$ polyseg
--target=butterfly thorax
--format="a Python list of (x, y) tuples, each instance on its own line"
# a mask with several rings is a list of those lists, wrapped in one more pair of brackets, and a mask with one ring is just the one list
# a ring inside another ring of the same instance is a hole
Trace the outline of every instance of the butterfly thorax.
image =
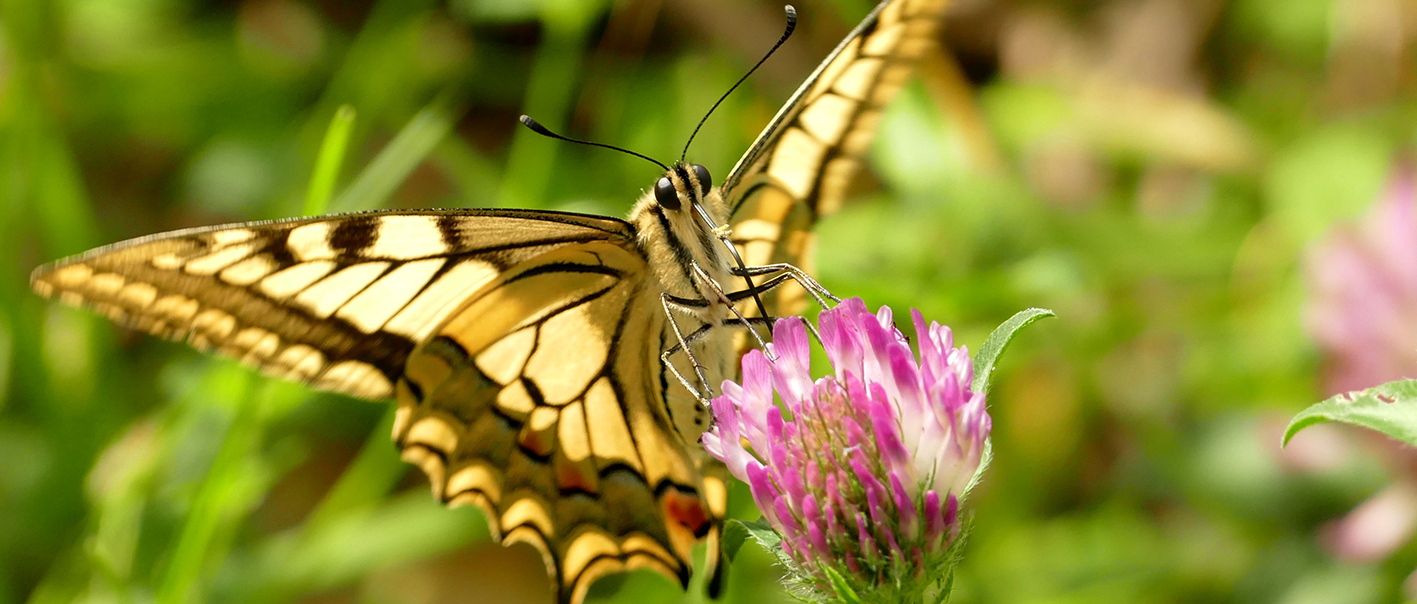
[(646, 193), (636, 205), (629, 218), (638, 231), (638, 242), (664, 292), (674, 297), (708, 301), (702, 317), (705, 321), (724, 320), (726, 311), (720, 303), (719, 292), (729, 281), (729, 255), (718, 235), (693, 207), (699, 205), (716, 224), (724, 224), (727, 218), (726, 207), (717, 189), (711, 187), (705, 169), (680, 162), (673, 166), (656, 185), (656, 189)]
[[(674, 326), (691, 339), (689, 350), (713, 390), (731, 376), (734, 357), (732, 333), (725, 327), (734, 317), (720, 296), (731, 283), (728, 262), (731, 257), (715, 230), (697, 211), (700, 206), (714, 224), (723, 224), (726, 219), (726, 207), (718, 191), (712, 188), (706, 168), (681, 163), (673, 166), (637, 204), (629, 217), (637, 232), (637, 243), (646, 260), (654, 287), (646, 288), (647, 304), (662, 305), (661, 294), (668, 294), (673, 311), (657, 317), (661, 350), (667, 350), (678, 342)], [(700, 404), (698, 397), (661, 369), (660, 384), (667, 413), (676, 430), (687, 443), (697, 443), (699, 436), (708, 426), (707, 410)], [(688, 354), (671, 354), (669, 360), (682, 375), (696, 375)]]

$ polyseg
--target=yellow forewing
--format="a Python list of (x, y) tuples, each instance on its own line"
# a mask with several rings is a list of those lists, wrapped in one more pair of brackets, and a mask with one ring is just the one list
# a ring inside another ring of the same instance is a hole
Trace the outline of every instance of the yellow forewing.
[[(811, 228), (819, 218), (836, 212), (874, 134), (882, 110), (909, 77), (914, 61), (933, 43), (947, 0), (894, 0), (881, 3), (812, 74), (773, 119), (726, 179), (722, 190), (731, 207), (732, 238), (748, 266), (787, 262), (811, 273), (814, 239)], [(769, 312), (778, 315), (796, 314), (802, 310), (803, 290), (792, 284), (775, 291)], [(749, 306), (744, 311), (756, 315), (758, 310)]]
[(633, 230), (620, 220), (569, 214), (507, 210), (434, 210), (403, 213), (376, 212), (210, 227), (144, 237), (104, 247), (35, 270), (31, 285), (42, 295), (92, 309), (124, 325), (236, 358), (273, 375), (305, 382), (322, 389), (373, 399), (390, 397), (409, 353), (471, 295), (488, 285), (505, 269), (562, 246), (587, 241), (631, 239)]

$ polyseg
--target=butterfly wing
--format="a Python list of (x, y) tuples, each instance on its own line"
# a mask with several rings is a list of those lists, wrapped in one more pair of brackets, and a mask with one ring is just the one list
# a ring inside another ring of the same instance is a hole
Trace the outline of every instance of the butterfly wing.
[(687, 585), (693, 544), (716, 529), (721, 510), (711, 513), (694, 460), (668, 417), (658, 354), (664, 315), (648, 302), (657, 299), (644, 290), (645, 258), (627, 242), (600, 241), (564, 247), (513, 268), (457, 310), (430, 341), (414, 350), (397, 385), (398, 411), (394, 434), (406, 460), (421, 466), (429, 476), (435, 496), (452, 505), (473, 503), (486, 513), (497, 537), (507, 543), (526, 542), (541, 552), (563, 601), (580, 602), (595, 579), (606, 573), (650, 567)]
[[(810, 272), (814, 238), (811, 229), (817, 220), (837, 210), (874, 134), (882, 111), (909, 77), (913, 61), (931, 45), (943, 15), (945, 0), (888, 0), (879, 4), (808, 78), (772, 120), (725, 180), (723, 191), (731, 212), (732, 238), (748, 266), (787, 262)], [(804, 291), (793, 284), (778, 289), (771, 313), (786, 314), (801, 312)]]
[(616, 219), (545, 212), (493, 210), (435, 210), (416, 212), (374, 212), (207, 227), (150, 236), (107, 246), (35, 270), (31, 285), (40, 294), (94, 310), (124, 325), (242, 360), (272, 375), (309, 383), (318, 388), (370, 399), (388, 398), (411, 350), (434, 331), (467, 295), (487, 284), (508, 268), (566, 243), (631, 237), (632, 227)]
[(35, 270), (31, 283), (40, 294), (94, 309), (120, 323), (236, 358), (272, 374), (307, 382), (324, 389), (369, 398), (398, 398), (394, 437), (405, 459), (423, 468), (437, 497), (450, 504), (476, 504), (485, 511), (494, 533), (504, 542), (528, 542), (542, 552), (562, 602), (579, 602), (595, 578), (619, 570), (648, 567), (687, 583), (692, 545), (700, 538), (715, 536), (725, 496), (721, 482), (702, 483), (686, 445), (668, 418), (667, 386), (658, 356), (665, 326), (645, 280), (646, 270), (633, 227), (621, 220), (564, 213), (509, 210), (434, 210), (413, 212), (376, 212), (222, 226), (161, 234), (109, 246)]

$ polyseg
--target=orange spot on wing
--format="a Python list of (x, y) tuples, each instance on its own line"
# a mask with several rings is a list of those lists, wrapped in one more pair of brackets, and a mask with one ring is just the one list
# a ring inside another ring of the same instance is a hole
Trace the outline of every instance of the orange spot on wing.
[(528, 430), (523, 430), (519, 436), (518, 443), (520, 447), (526, 451), (543, 458), (550, 455), (553, 451), (554, 438), (545, 433)]
[(563, 490), (580, 490), (591, 493), (599, 493), (598, 477), (588, 473), (587, 469), (576, 464), (558, 458), (556, 465), (556, 474), (557, 486)]
[(684, 527), (697, 537), (705, 536), (711, 525), (710, 517), (703, 502), (697, 494), (689, 494), (670, 489), (665, 495), (663, 503), (667, 519)]

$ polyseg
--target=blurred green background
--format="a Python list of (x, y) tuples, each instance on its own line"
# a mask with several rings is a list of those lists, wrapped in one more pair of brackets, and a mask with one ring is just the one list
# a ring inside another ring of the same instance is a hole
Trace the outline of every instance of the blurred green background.
[[(437, 507), (422, 476), (396, 459), (386, 407), (272, 382), (182, 347), (115, 328), (93, 315), (47, 303), (28, 291), (27, 273), (38, 264), (124, 238), (181, 227), (298, 215), (306, 206), (321, 140), (340, 105), (355, 109), (348, 153), (332, 187), (331, 211), (383, 207), (540, 207), (622, 215), (658, 173), (638, 159), (538, 138), (514, 122), (527, 112), (557, 131), (673, 158), (702, 112), (775, 40), (783, 23), (780, 3), (752, 0), (0, 0), (0, 447), (0, 602), (550, 602), (540, 562), (530, 549), (492, 546), (478, 512)], [(1105, 602), (1367, 603), (1417, 601), (1417, 545), (1406, 539), (1376, 555), (1350, 556), (1332, 545), (1337, 519), (1384, 487), (1417, 476), (1410, 455), (1338, 429), (1306, 431), (1283, 453), (1278, 438), (1288, 416), (1326, 395), (1326, 356), (1304, 329), (1310, 294), (1304, 262), (1333, 228), (1364, 214), (1417, 133), (1417, 4), (1409, 0), (955, 0), (940, 50), (890, 109), (853, 200), (820, 227), (819, 277), (836, 294), (907, 308), (956, 327), (960, 342), (976, 346), (994, 325), (1028, 305), (1055, 309), (1059, 317), (1025, 331), (1005, 358), (993, 397), (995, 465), (969, 505), (976, 521), (953, 600), (962, 604)], [(783, 100), (870, 7), (868, 0), (799, 0), (800, 33), (714, 115), (690, 155), (721, 179)], [(733, 566), (725, 602), (783, 601), (767, 554), (749, 546)], [(597, 602), (703, 601), (652, 574), (601, 581)]]

